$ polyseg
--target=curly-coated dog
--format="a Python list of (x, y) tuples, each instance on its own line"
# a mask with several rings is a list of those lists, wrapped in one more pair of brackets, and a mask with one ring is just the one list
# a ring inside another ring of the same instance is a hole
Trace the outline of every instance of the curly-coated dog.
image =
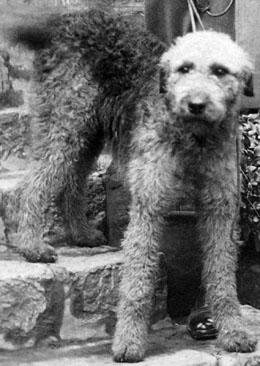
[[(163, 45), (144, 30), (131, 26), (119, 17), (92, 11), (88, 13), (61, 16), (42, 28), (19, 29), (15, 39), (37, 50), (35, 62), (35, 88), (37, 96), (33, 106), (35, 117), (35, 131), (33, 151), (34, 163), (24, 185), (21, 204), (20, 237), (24, 254), (29, 261), (55, 261), (55, 253), (49, 244), (52, 220), (64, 218), (60, 224), (76, 243), (86, 241), (92, 233), (85, 221), (82, 194), (85, 178), (96, 156), (100, 152), (106, 138), (110, 139), (131, 193), (130, 221), (123, 242), (125, 257), (122, 273), (118, 318), (113, 345), (114, 360), (133, 362), (142, 360), (145, 355), (150, 314), (159, 264), (160, 242), (167, 214), (184, 192), (195, 197), (199, 219), (198, 227), (204, 259), (203, 282), (206, 289), (206, 301), (211, 307), (224, 348), (230, 351), (249, 352), (255, 349), (256, 341), (244, 327), (237, 297), (235, 276), (237, 256), (237, 246), (232, 237), (238, 201), (236, 142), (238, 134), (237, 116), (239, 101), (253, 67), (245, 52), (226, 35), (210, 31), (189, 34), (179, 39), (167, 52)], [(159, 88), (160, 70), (163, 77)]]

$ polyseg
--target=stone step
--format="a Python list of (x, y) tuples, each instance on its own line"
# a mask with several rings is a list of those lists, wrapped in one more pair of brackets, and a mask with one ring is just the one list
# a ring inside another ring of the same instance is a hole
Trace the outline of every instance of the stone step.
[[(120, 267), (123, 261), (122, 252), (109, 247), (103, 247), (94, 249), (82, 248), (59, 248), (59, 261), (55, 264), (35, 264), (29, 263), (17, 257), (11, 260), (1, 260), (0, 269), (0, 364), (4, 366), (38, 366), (83, 365), (88, 366), (114, 365), (111, 355), (111, 339), (115, 318), (115, 313), (118, 297), (118, 286), (120, 278)], [(260, 347), (254, 354), (230, 354), (223, 351), (217, 340), (211, 341), (194, 341), (187, 332), (185, 324), (172, 324), (166, 313), (166, 289), (162, 282), (161, 288), (157, 288), (154, 317), (146, 360), (139, 365), (152, 366), (158, 365), (165, 366), (243, 366), (251, 358), (260, 360)], [(260, 340), (260, 311), (248, 306), (242, 306), (242, 312), (249, 328)]]
[(86, 256), (83, 249), (79, 254), (72, 250), (71, 255), (59, 253), (59, 261), (55, 264), (35, 264), (26, 262), (21, 259), (1, 261), (0, 272), (0, 292), (1, 296), (0, 309), (0, 319), (1, 335), (0, 348), (12, 350), (30, 347), (49, 337), (54, 337), (59, 340), (60, 334), (64, 340), (70, 338), (82, 339), (94, 336), (93, 330), (88, 330), (98, 323), (104, 325), (114, 311), (116, 306), (119, 271), (119, 267), (122, 261), (122, 252), (110, 252)]
[[(103, 247), (94, 249), (73, 249), (64, 248), (58, 250), (59, 258), (57, 264), (35, 264), (26, 262), (20, 258), (13, 260), (2, 260), (0, 267), (0, 348), (11, 350), (32, 347), (47, 338), (78, 339), (84, 340), (101, 334), (106, 335), (112, 333), (115, 320), (115, 314), (118, 298), (118, 285), (120, 277), (120, 266), (122, 262), (122, 252), (108, 247)], [(157, 290), (155, 305), (155, 316), (154, 321), (166, 316), (166, 288), (162, 286)]]
[[(122, 251), (114, 251), (104, 246), (97, 255), (97, 248), (91, 253), (90, 249), (71, 250), (67, 248), (59, 250), (59, 261), (55, 264), (31, 264), (20, 259), (9, 261), (1, 261), (0, 272), (0, 292), (1, 296), (0, 309), (0, 327), (1, 331), (0, 344), (0, 366), (62, 366), (66, 365), (89, 366), (115, 366), (111, 354), (112, 331), (118, 292), (119, 270), (123, 260)], [(194, 341), (187, 332), (185, 324), (173, 324), (162, 309), (166, 300), (161, 291), (158, 302), (161, 306), (161, 316), (165, 318), (157, 322), (152, 327), (149, 339), (149, 345), (146, 359), (140, 365), (145, 366), (255, 366), (260, 364), (260, 344), (256, 352), (251, 354), (229, 353), (223, 351), (217, 340), (211, 341)], [(248, 306), (242, 306), (241, 310), (249, 329), (260, 339), (260, 311)]]

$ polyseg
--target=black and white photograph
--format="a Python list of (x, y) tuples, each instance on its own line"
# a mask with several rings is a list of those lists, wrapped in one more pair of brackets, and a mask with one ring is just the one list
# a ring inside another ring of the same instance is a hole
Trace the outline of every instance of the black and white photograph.
[(260, 26), (260, 0), (0, 0), (0, 366), (110, 366), (129, 363), (144, 366), (260, 366)]

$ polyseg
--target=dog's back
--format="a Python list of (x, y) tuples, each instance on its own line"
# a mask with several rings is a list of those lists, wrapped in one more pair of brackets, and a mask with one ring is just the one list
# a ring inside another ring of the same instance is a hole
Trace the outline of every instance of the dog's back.
[[(66, 238), (79, 245), (87, 243), (102, 243), (104, 238), (86, 222), (84, 201), (84, 194), (86, 178), (96, 157), (101, 151), (106, 137), (113, 138), (113, 146), (121, 145), (123, 149), (122, 155), (127, 156), (125, 146), (131, 147), (131, 131), (150, 116), (160, 112), (157, 101), (159, 94), (158, 64), (165, 47), (152, 35), (141, 28), (126, 22), (122, 17), (93, 10), (83, 13), (67, 14), (54, 17), (36, 26), (22, 26), (12, 31), (11, 37), (14, 43), (22, 44), (35, 51), (34, 72), (34, 91), (32, 100), (33, 134), (32, 164), (21, 195), (22, 208), (19, 223), (19, 247), (29, 261), (55, 262), (56, 255), (50, 244)], [(58, 222), (58, 229), (52, 224)]]
[(136, 88), (137, 84), (144, 83), (144, 80), (153, 76), (161, 56), (165, 49), (165, 45), (139, 26), (131, 24), (125, 21), (122, 16), (111, 14), (96, 10), (85, 11), (53, 16), (40, 24), (29, 26), (19, 26), (11, 31), (9, 37), (13, 43), (23, 44), (28, 48), (37, 51), (35, 66), (37, 70), (36, 79), (41, 80), (46, 77), (63, 59), (81, 54), (82, 67), (86, 63), (90, 65), (95, 77), (105, 90), (107, 86), (110, 95), (119, 95), (126, 90)]
[[(134, 114), (136, 105), (141, 98), (150, 91), (149, 84), (154, 81), (158, 82), (158, 64), (165, 47), (161, 42), (142, 28), (125, 21), (122, 16), (111, 14), (96, 10), (53, 16), (40, 24), (29, 26), (20, 26), (10, 32), (12, 43), (22, 44), (28, 48), (35, 51), (34, 72), (34, 79), (36, 83), (36, 94), (45, 96), (44, 105), (51, 106), (54, 94), (58, 94), (54, 90), (58, 83), (64, 88), (76, 82), (78, 76), (69, 74), (74, 65), (87, 79), (91, 78), (98, 86), (99, 104), (97, 108), (99, 116), (106, 128), (106, 135), (115, 136), (119, 131), (128, 130), (134, 122)], [(121, 118), (122, 114), (127, 117)], [(60, 106), (63, 101), (59, 101)], [(38, 105), (35, 109), (39, 110)]]

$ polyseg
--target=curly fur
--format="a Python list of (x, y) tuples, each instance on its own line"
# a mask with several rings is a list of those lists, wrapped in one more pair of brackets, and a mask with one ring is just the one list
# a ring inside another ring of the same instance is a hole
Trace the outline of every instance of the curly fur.
[(36, 96), (32, 102), (32, 110), (34, 114), (33, 127), (32, 166), (28, 177), (26, 177), (21, 202), (22, 209), (19, 226), (21, 251), (29, 261), (55, 261), (56, 254), (48, 244), (67, 239), (77, 244), (102, 243), (104, 239), (100, 233), (94, 230), (85, 222), (83, 190), (86, 176), (92, 167), (95, 158), (103, 147), (105, 136), (109, 136), (113, 145), (118, 146), (117, 141), (121, 140), (120, 156), (129, 144), (129, 136), (136, 123), (136, 104), (150, 92), (150, 85), (157, 83), (158, 64), (159, 59), (165, 48), (160, 42), (140, 28), (125, 22), (121, 17), (108, 15), (103, 12), (93, 10), (88, 13), (68, 14), (47, 20), (40, 26), (20, 27), (12, 31), (10, 37), (13, 42), (23, 44), (29, 48), (36, 50), (34, 65), (34, 91)]
[[(253, 67), (246, 54), (227, 36), (213, 32), (199, 32), (182, 37), (166, 52), (162, 44), (143, 30), (132, 26), (121, 19), (93, 10), (89, 13), (65, 15), (51, 22), (47, 33), (35, 28), (19, 30), (15, 38), (38, 50), (35, 59), (35, 86), (36, 96), (33, 107), (35, 115), (35, 128), (32, 167), (23, 187), (19, 228), (22, 250), (28, 261), (55, 261), (56, 255), (49, 243), (55, 241), (60, 234), (68, 235), (77, 243), (86, 242), (91, 235), (100, 241), (100, 236), (91, 230), (85, 221), (83, 191), (85, 179), (107, 136), (112, 142), (114, 153), (121, 165), (131, 192), (130, 220), (123, 242), (125, 257), (122, 273), (117, 325), (113, 345), (114, 360), (133, 362), (142, 360), (145, 354), (154, 287), (159, 265), (159, 245), (167, 214), (172, 206), (185, 194), (193, 195), (196, 201), (199, 218), (198, 228), (204, 256), (203, 282), (206, 289), (206, 299), (211, 307), (224, 347), (230, 351), (248, 352), (255, 348), (256, 341), (244, 328), (239, 309), (235, 278), (237, 247), (232, 238), (232, 231), (236, 210), (238, 189), (237, 185), (236, 142), (238, 135), (236, 121), (240, 96)], [(54, 220), (59, 220), (60, 232), (51, 237)], [(159, 88), (159, 74), (161, 70), (165, 76), (165, 87)]]

